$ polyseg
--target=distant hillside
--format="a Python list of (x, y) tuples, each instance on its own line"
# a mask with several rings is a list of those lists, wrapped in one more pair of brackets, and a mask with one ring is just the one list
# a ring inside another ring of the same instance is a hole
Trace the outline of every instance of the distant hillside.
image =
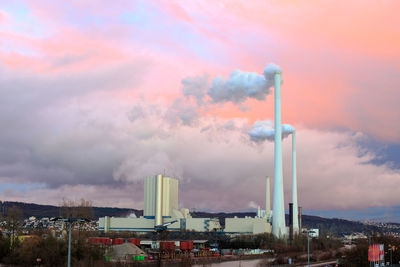
[[(348, 234), (356, 232), (366, 233), (375, 232), (387, 232), (388, 229), (384, 227), (379, 227), (375, 225), (369, 225), (359, 222), (340, 219), (335, 218), (333, 219), (318, 217), (319, 216), (302, 215), (302, 226), (305, 228), (318, 228), (321, 234), (329, 233), (335, 235), (341, 236), (345, 234)], [(221, 225), (224, 226), (225, 224), (225, 218), (231, 218), (236, 216), (240, 218), (248, 216), (254, 217), (257, 213), (252, 212), (224, 213), (193, 212), (192, 215), (194, 217), (204, 217), (219, 218)], [(286, 213), (286, 224), (289, 225), (289, 217)]]
[(367, 225), (360, 222), (352, 221), (341, 219), (333, 218), (333, 219), (307, 215), (302, 215), (302, 226), (309, 228), (318, 228), (321, 233), (331, 233), (339, 235), (348, 234), (356, 232), (368, 233), (371, 232), (381, 232), (383, 229), (373, 225)]
[[(6, 216), (9, 208), (15, 206), (19, 207), (22, 211), (24, 219), (32, 216), (39, 218), (46, 217), (55, 217), (60, 215), (60, 207), (56, 206), (48, 205), (43, 205), (31, 203), (27, 203), (6, 201), (2, 202), (0, 200), (0, 215)], [(122, 208), (100, 207), (93, 207), (94, 215), (95, 219), (106, 216), (125, 217), (134, 212), (137, 216), (141, 216), (143, 212), (140, 210)]]
[[(383, 224), (369, 224), (341, 219), (332, 219), (315, 216), (303, 215), (302, 220), (303, 227), (310, 228), (319, 228), (321, 234), (328, 233), (341, 236), (341, 235), (356, 232), (369, 233), (373, 231), (376, 232), (400, 232), (400, 225), (396, 224), (385, 225)], [(38, 218), (47, 217), (55, 217), (60, 215), (60, 209), (58, 206), (46, 205), (42, 205), (30, 203), (14, 202), (7, 201), (1, 202), (0, 200), (0, 215), (6, 216), (9, 208), (13, 206), (17, 206), (22, 210), (24, 219), (33, 216)], [(124, 217), (128, 216), (132, 213), (135, 213), (137, 217), (142, 216), (143, 212), (142, 210), (108, 207), (93, 207), (94, 213), (94, 219), (105, 216)], [(201, 212), (197, 211), (191, 213), (193, 217), (197, 218), (202, 217), (218, 218), (222, 226), (224, 227), (226, 218), (251, 216), (253, 218), (256, 214), (253, 212), (219, 213)], [(288, 215), (286, 215), (286, 222), (288, 225)]]

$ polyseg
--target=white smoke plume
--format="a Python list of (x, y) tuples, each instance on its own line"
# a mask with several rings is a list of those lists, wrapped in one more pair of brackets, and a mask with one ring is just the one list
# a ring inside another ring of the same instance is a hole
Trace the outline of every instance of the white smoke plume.
[(259, 100), (265, 100), (266, 96), (271, 93), (270, 89), (274, 84), (274, 75), (277, 71), (281, 71), (280, 67), (271, 63), (266, 66), (262, 75), (254, 72), (245, 72), (238, 70), (234, 70), (226, 81), (222, 76), (218, 76), (213, 80), (211, 88), (208, 90), (208, 94), (211, 98), (213, 102), (232, 102), (235, 104), (240, 104), (247, 100), (247, 98), (253, 98)]
[(129, 218), (137, 218), (136, 214), (133, 212), (131, 213), (126, 217)]
[(208, 74), (204, 74), (201, 76), (191, 77), (187, 77), (182, 80), (181, 82), (183, 87), (182, 88), (183, 95), (187, 98), (193, 97), (196, 101), (198, 106), (200, 106), (204, 104), (204, 97), (205, 99), (207, 89), (211, 84), (210, 78)]
[[(263, 121), (256, 121), (253, 125), (252, 129), (249, 133), (250, 139), (255, 142), (260, 143), (265, 141), (266, 140), (270, 141), (274, 141), (275, 136), (274, 123), (272, 120), (265, 120)], [(288, 136), (295, 131), (294, 127), (288, 124), (282, 124), (282, 139), (286, 138)]]

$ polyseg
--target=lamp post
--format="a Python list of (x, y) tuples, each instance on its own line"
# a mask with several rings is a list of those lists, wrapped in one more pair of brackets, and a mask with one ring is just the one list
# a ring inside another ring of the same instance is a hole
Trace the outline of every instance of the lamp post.
[(68, 252), (67, 267), (70, 267), (71, 265), (71, 242), (72, 236), (71, 238), (72, 227), (72, 223), (75, 222), (88, 222), (89, 220), (85, 218), (63, 218), (55, 217), (57, 218), (52, 218), (49, 220), (54, 221), (58, 221), (65, 222), (69, 223), (68, 244)]
[(69, 221), (69, 232), (68, 236), (69, 234), (68, 243), (68, 261), (67, 266), (70, 267), (71, 265), (71, 234), (72, 230), (71, 232), (72, 223), (73, 222)]
[(310, 230), (306, 230), (307, 236), (307, 251), (308, 265), (306, 266), (310, 267), (310, 233), (315, 233), (315, 232)]
[(307, 250), (308, 254), (307, 252), (308, 258), (308, 267), (310, 267), (310, 246), (309, 248), (310, 239), (309, 232), (307, 232)]
[(392, 267), (392, 249), (393, 248), (389, 247), (390, 255), (390, 267)]

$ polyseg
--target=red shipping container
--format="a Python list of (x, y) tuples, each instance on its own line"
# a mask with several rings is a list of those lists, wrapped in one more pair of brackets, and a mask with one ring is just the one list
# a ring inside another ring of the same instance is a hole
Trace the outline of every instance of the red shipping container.
[(193, 241), (181, 241), (180, 244), (180, 249), (183, 250), (193, 250)]
[(163, 241), (161, 242), (160, 243), (160, 249), (166, 251), (164, 250), (172, 251), (170, 250), (175, 250), (175, 243), (173, 242), (169, 242)]
[(116, 238), (112, 240), (112, 244), (115, 245), (119, 245), (124, 243), (124, 239), (122, 238)]
[(111, 243), (111, 242), (110, 238), (96, 237), (91, 237), (87, 239), (90, 244), (99, 244), (110, 245)]
[(111, 239), (109, 238), (97, 238), (99, 239), (99, 243), (101, 243), (105, 245), (111, 245)]
[(129, 238), (128, 241), (129, 242), (137, 246), (140, 246), (140, 239), (133, 238)]

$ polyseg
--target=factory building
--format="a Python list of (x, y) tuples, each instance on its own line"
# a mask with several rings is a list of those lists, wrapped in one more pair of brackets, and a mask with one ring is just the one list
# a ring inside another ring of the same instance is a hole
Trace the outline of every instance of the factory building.
[(144, 209), (143, 216), (136, 218), (131, 218), (103, 217), (98, 220), (99, 229), (105, 232), (112, 231), (131, 231), (144, 233), (145, 232), (151, 232), (155, 231), (156, 226), (165, 226), (167, 230), (175, 231), (182, 230), (191, 230), (201, 232), (206, 232), (210, 231), (221, 230), (219, 220), (215, 218), (192, 218), (188, 209), (183, 208), (178, 210), (178, 180), (173, 178), (158, 175), (145, 178), (144, 187)]
[(225, 218), (225, 232), (228, 234), (249, 234), (272, 233), (272, 214), (270, 206), (270, 179), (267, 175), (266, 180), (266, 195), (265, 210), (261, 210), (259, 206), (256, 217), (250, 217), (240, 218), (236, 217), (232, 218)]
[[(147, 219), (142, 216), (139, 218), (132, 218), (110, 217), (106, 216), (99, 219), (99, 230), (106, 232), (111, 231), (127, 231), (142, 232), (140, 233), (146, 232), (150, 232), (154, 231), (155, 224), (154, 223), (154, 219)], [(168, 230), (180, 230), (180, 226), (178, 222), (175, 223), (168, 226)]]
[(171, 218), (173, 214), (178, 212), (177, 216), (181, 217), (178, 210), (178, 180), (160, 175), (152, 177), (145, 178), (144, 188), (145, 192), (144, 197), (144, 218), (149, 219), (155, 219), (155, 224), (159, 225), (163, 223), (163, 219)]
[(225, 232), (229, 234), (254, 234), (267, 233), (271, 233), (271, 225), (266, 219), (257, 217), (247, 217), (241, 218), (235, 217), (233, 218), (226, 218), (225, 221)]

